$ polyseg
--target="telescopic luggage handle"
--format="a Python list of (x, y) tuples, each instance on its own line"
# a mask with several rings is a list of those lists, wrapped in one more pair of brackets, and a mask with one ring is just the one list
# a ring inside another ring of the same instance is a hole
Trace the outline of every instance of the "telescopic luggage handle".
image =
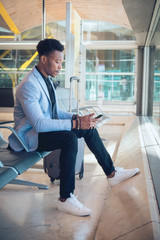
[(80, 82), (80, 80), (77, 76), (73, 76), (70, 78), (70, 82), (74, 81), (72, 80), (77, 80), (77, 82)]
[(79, 88), (78, 90), (79, 86), (80, 80), (77, 76), (72, 76), (70, 79), (70, 95), (69, 108), (69, 112), (73, 111), (72, 110), (72, 84), (73, 80), (76, 80), (77, 82), (77, 114), (79, 114)]

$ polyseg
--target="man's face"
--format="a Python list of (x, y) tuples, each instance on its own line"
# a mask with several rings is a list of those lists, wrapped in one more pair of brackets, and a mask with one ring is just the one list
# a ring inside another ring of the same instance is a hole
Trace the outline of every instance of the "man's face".
[(47, 56), (45, 56), (45, 60), (43, 65), (44, 69), (45, 72), (47, 76), (49, 75), (53, 77), (56, 77), (59, 73), (62, 67), (62, 63), (63, 63), (64, 56), (63, 52), (61, 52), (56, 50), (52, 52)]

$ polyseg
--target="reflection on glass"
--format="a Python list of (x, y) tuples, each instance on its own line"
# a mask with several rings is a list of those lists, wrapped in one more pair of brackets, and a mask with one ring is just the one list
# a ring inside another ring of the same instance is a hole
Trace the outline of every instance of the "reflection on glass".
[[(25, 74), (32, 70), (32, 69), (38, 62), (38, 56), (36, 50), (0, 50), (0, 57), (1, 55), (0, 62), (0, 87), (2, 88), (13, 87), (18, 85), (19, 83), (23, 78)], [(62, 65), (61, 75), (58, 76), (56, 80), (62, 80), (62, 85), (64, 85), (65, 65), (65, 60)]]
[(157, 49), (155, 52), (155, 59), (154, 63), (155, 61), (154, 68), (154, 86), (153, 103), (153, 115), (156, 120), (160, 125), (160, 49)]
[(134, 90), (135, 78), (135, 50), (87, 50), (86, 57), (86, 100), (96, 100), (99, 98), (109, 101), (135, 101), (135, 94)]
[(16, 77), (15, 74), (11, 73), (13, 74), (9, 73), (1, 73), (0, 71), (0, 88), (12, 88), (14, 85)]
[(42, 25), (38, 25), (40, 26), (31, 27), (31, 28), (26, 30), (21, 33), (21, 40), (32, 41), (41, 40), (42, 38)]
[[(157, 133), (159, 133), (159, 138), (160, 136), (160, 100), (160, 39), (159, 35), (160, 31), (160, 19), (159, 17), (155, 31), (153, 35), (153, 37), (151, 41), (151, 46), (155, 46), (154, 64), (154, 81), (153, 98), (153, 113), (154, 125), (156, 128)], [(159, 9), (159, 15), (160, 13), (160, 7)], [(158, 17), (158, 14), (157, 15)]]
[(65, 41), (66, 29), (66, 2), (64, 1), (55, 1), (45, 0), (45, 30), (46, 38), (53, 38), (57, 39), (61, 41)]
[(155, 57), (154, 72), (154, 102), (158, 102), (160, 99), (160, 49), (158, 50), (156, 50), (155, 53)]
[(87, 75), (86, 73), (86, 100), (97, 100), (100, 98), (107, 101), (134, 101), (134, 76), (125, 75)]
[[(32, 1), (32, 6), (30, 1), (25, 1), (25, 7), (22, 1), (16, 1), (16, 4), (8, 5), (5, 4), (5, 0), (1, 0), (2, 3), (0, 11), (0, 41), (37, 41), (42, 39), (42, 27), (43, 23), (42, 8), (42, 2), (44, 2), (40, 0)], [(46, 38), (56, 38), (61, 41), (65, 41), (65, 31), (66, 25), (65, 27), (66, 11), (66, 3), (56, 4), (46, 0), (45, 3), (45, 30), (46, 28), (45, 34)], [(6, 11), (2, 18), (1, 12)], [(12, 16), (10, 16), (9, 12), (12, 12)], [(57, 13), (60, 8), (60, 14)], [(10, 9), (11, 7), (12, 5), (12, 9)]]
[(86, 61), (86, 66), (87, 72), (104, 72), (108, 71), (113, 72), (134, 72), (135, 70), (135, 50), (87, 50)]
[(108, 40), (135, 40), (134, 34), (132, 30), (110, 23), (101, 21), (89, 20), (84, 20), (83, 23), (83, 40), (85, 41), (89, 41)]
[(38, 60), (38, 57), (36, 53), (36, 50), (0, 50), (0, 57), (1, 55), (0, 62), (0, 72), (7, 73), (17, 73), (17, 71), (20, 72), (27, 72), (31, 70), (33, 66), (37, 64)]
[(60, 41), (65, 41), (66, 32), (66, 28), (65, 21), (54, 21), (56, 22), (47, 23), (46, 26), (46, 38), (54, 38), (59, 40)]

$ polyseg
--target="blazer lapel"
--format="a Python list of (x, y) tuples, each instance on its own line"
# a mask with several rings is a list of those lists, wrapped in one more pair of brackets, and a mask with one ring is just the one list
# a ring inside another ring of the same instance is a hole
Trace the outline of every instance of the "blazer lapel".
[(51, 101), (47, 87), (45, 82), (41, 75), (34, 66), (33, 70), (32, 70), (34, 75), (37, 79), (39, 83), (43, 89), (49, 100), (51, 103)]

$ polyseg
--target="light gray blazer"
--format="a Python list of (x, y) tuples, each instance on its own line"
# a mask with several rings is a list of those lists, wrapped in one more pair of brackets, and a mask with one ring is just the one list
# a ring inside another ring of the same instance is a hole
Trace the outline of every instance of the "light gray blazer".
[[(56, 107), (58, 119), (53, 119), (55, 118), (54, 114), (52, 117), (52, 106), (48, 90), (45, 82), (41, 75), (34, 66), (31, 72), (26, 75), (19, 85), (16, 92), (16, 97), (14, 109), (14, 117), (15, 125), (14, 129), (22, 141), (27, 147), (29, 151), (34, 151), (38, 146), (38, 133), (42, 132), (59, 131), (64, 131), (62, 130), (71, 131), (71, 121), (73, 114), (58, 109), (57, 98), (55, 94)], [(9, 143), (11, 147), (14, 151), (20, 151), (24, 149), (23, 147), (12, 133), (9, 137)], [(52, 85), (55, 92), (53, 84)]]

